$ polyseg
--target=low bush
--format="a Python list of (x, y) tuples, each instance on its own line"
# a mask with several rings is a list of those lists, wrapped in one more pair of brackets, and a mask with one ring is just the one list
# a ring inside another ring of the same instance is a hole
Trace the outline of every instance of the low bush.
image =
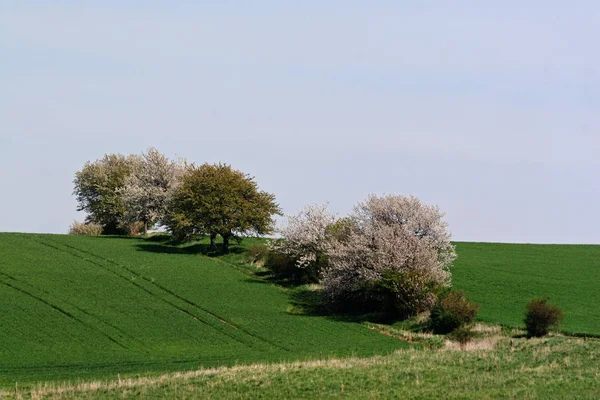
[(269, 270), (270, 270), (273, 276), (278, 279), (294, 281), (296, 284), (317, 283), (319, 279), (319, 272), (321, 263), (324, 262), (319, 259), (315, 262), (303, 267), (299, 267), (296, 259), (285, 253), (275, 250), (269, 250), (265, 258), (264, 267)]
[(144, 227), (144, 223), (139, 221), (135, 221), (137, 222), (131, 222), (125, 223), (121, 225), (122, 230), (128, 235), (131, 236), (137, 236), (143, 234)]
[(263, 244), (253, 244), (248, 247), (246, 251), (246, 258), (249, 263), (253, 264), (257, 264), (259, 265), (263, 263), (267, 257), (269, 250), (267, 246)]
[(464, 293), (460, 291), (455, 291), (449, 290), (440, 294), (436, 302), (431, 309), (430, 323), (432, 328), (435, 333), (444, 334), (452, 332), (472, 322), (478, 310), (478, 305), (469, 301)]
[(102, 225), (94, 223), (86, 223), (75, 221), (69, 228), (69, 234), (76, 235), (101, 235), (103, 231)]
[(529, 337), (539, 337), (547, 335), (549, 332), (550, 327), (558, 328), (564, 317), (564, 314), (558, 306), (554, 305), (548, 304), (549, 297), (542, 298), (535, 298), (530, 301), (527, 306), (526, 313), (524, 321), (526, 326), (527, 333)]
[(448, 338), (463, 345), (469, 342), (474, 339), (478, 334), (472, 330), (470, 326), (465, 325), (454, 329), (448, 336)]

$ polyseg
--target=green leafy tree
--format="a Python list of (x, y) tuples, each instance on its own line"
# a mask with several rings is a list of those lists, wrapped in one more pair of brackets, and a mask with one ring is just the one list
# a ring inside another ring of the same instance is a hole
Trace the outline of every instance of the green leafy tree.
[(139, 162), (137, 156), (126, 156), (118, 154), (109, 154), (100, 159), (93, 162), (86, 162), (82, 169), (75, 174), (73, 193), (76, 197), (78, 204), (77, 210), (87, 212), (86, 222), (100, 224), (103, 228), (103, 233), (108, 234), (120, 233), (119, 223), (125, 211), (125, 206), (119, 191), (124, 185), (127, 177), (132, 173), (135, 163)]
[(254, 178), (228, 165), (220, 164), (204, 164), (198, 167), (194, 166), (189, 166), (183, 175), (180, 184), (171, 197), (169, 214), (165, 221), (170, 230), (178, 236), (188, 236), (194, 234), (209, 234), (211, 241), (211, 247), (215, 247), (217, 234), (223, 238), (223, 250), (228, 251), (230, 240), (249, 234), (265, 235), (272, 232), (274, 227), (273, 215), (282, 215), (274, 195), (260, 190)]

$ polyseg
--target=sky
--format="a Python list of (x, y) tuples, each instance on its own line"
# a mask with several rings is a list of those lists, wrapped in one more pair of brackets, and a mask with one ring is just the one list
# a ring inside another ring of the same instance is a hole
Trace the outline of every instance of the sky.
[(600, 1), (436, 1), (276, 0), (254, 1), (211, 0), (199, 1), (0, 1), (0, 231), (66, 233), (73, 220), (84, 220), (72, 193), (74, 173), (87, 161), (100, 158), (106, 153), (139, 153), (152, 146), (170, 157), (183, 157), (197, 163), (223, 161), (255, 177), (261, 189), (274, 193), (285, 214), (295, 213), (305, 204), (329, 202), (330, 209), (342, 216), (369, 194), (413, 195), (444, 210), (454, 240), (541, 243), (600, 243), (600, 51)]

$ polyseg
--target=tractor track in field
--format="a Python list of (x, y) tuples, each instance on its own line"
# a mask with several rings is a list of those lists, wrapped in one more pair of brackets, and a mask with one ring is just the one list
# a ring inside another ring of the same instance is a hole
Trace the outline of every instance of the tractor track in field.
[[(40, 241), (35, 241), (40, 244), (61, 252), (65, 253), (101, 268), (106, 271), (124, 280), (156, 299), (167, 304), (181, 312), (189, 316), (196, 321), (204, 325), (221, 333), (239, 343), (250, 347), (254, 347), (250, 343), (243, 341), (237, 337), (209, 323), (199, 316), (179, 306), (171, 301), (160, 296), (143, 286), (120, 273), (113, 270), (100, 263), (59, 247)], [(72, 246), (64, 245), (65, 246), (81, 252), (85, 254), (89, 254), (89, 252), (80, 250)], [(140, 276), (136, 273), (131, 271), (127, 268), (125, 269), (146, 281), (150, 281)], [(119, 264), (118, 267), (122, 268)]]
[[(0, 278), (0, 284), (10, 288), (34, 299), (48, 306), (64, 315), (69, 318), (82, 325), (88, 329), (98, 333), (106, 338), (120, 347), (126, 349), (130, 349), (128, 347), (113, 337), (94, 326), (89, 324), (77, 317), (72, 313), (57, 305), (37, 295), (32, 293), (29, 291), (19, 287), (15, 284), (6, 282), (5, 279)], [(2, 274), (3, 277), (8, 275)]]
[(205, 321), (202, 317), (179, 306), (173, 302), (157, 295), (151, 291), (120, 273), (115, 271), (96, 261), (91, 260), (73, 252), (74, 251), (90, 256), (106, 263), (110, 264), (131, 274), (149, 284), (157, 288), (164, 293), (208, 315), (215, 320), (224, 325), (241, 332), (253, 339), (279, 349), (289, 352), (290, 350), (284, 347), (251, 332), (241, 327), (211, 311), (176, 293), (164, 286), (142, 275), (136, 271), (122, 264), (89, 251), (66, 244), (59, 244), (66, 247), (72, 251), (69, 251), (58, 247), (56, 242), (52, 241), (54, 245), (38, 240), (39, 243), (59, 251), (64, 252), (100, 267), (121, 278), (132, 284), (150, 295), (166, 303), (199, 322), (221, 333), (242, 344), (251, 347), (255, 347), (251, 342), (244, 341), (233, 335)]
[[(179, 295), (166, 287), (142, 275), (128, 267), (110, 259), (105, 258), (89, 251), (65, 244), (62, 245), (69, 248), (97, 258), (105, 262), (110, 263), (129, 272), (164, 291), (176, 298), (206, 313), (212, 317), (229, 326), (244, 333), (249, 336), (264, 342), (272, 346), (283, 350), (289, 352), (290, 350), (269, 340), (257, 335), (234, 323), (203, 307), (184, 297)], [(239, 272), (243, 273), (236, 268), (231, 264), (217, 259), (213, 259), (209, 257), (203, 256), (212, 261), (217, 261), (230, 267)]]
[[(257, 335), (234, 323), (203, 307), (184, 297), (179, 295), (166, 287), (144, 276), (132, 269), (113, 260), (105, 258), (89, 251), (78, 248), (67, 244), (62, 244), (66, 247), (94, 257), (123, 269), (155, 286), (174, 297), (200, 310), (221, 322), (222, 323), (242, 332), (251, 337), (266, 343), (269, 345), (280, 349), (289, 352), (290, 350), (269, 340)], [(239, 272), (241, 272), (231, 264), (220, 260), (216, 260), (234, 269)], [(216, 261), (214, 259), (207, 257), (206, 258), (212, 261)]]
[[(56, 296), (44, 290), (38, 288), (26, 282), (24, 282), (6, 273), (0, 272), (0, 276), (6, 277), (17, 284), (22, 288), (27, 287), (29, 292), (34, 291), (41, 293), (46, 297), (54, 298), (84, 314), (90, 318), (115, 330), (120, 335), (134, 342), (143, 348), (147, 350), (147, 346), (141, 341), (135, 337), (127, 333), (118, 327), (91, 313), (82, 308), (77, 305)], [(48, 304), (51, 301), (46, 300)], [(98, 327), (98, 331), (102, 331)]]

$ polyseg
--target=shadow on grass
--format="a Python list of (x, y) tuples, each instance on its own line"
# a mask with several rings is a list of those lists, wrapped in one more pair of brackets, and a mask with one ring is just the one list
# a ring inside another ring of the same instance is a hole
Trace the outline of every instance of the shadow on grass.
[(253, 273), (258, 279), (248, 279), (248, 282), (252, 283), (261, 284), (272, 284), (288, 289), (292, 289), (297, 288), (305, 284), (292, 279), (285, 279), (274, 277), (270, 271), (264, 270), (260, 270)]
[(526, 338), (528, 339), (532, 337), (526, 334), (527, 333), (524, 333), (520, 334), (514, 334), (509, 337), (516, 339), (521, 339)]
[(192, 255), (197, 254), (212, 257), (222, 256), (228, 254), (240, 254), (245, 252), (244, 248), (234, 245), (230, 247), (228, 252), (224, 252), (222, 245), (218, 243), (215, 247), (211, 247), (209, 243), (195, 243), (182, 240), (175, 240), (168, 234), (152, 235), (146, 238), (138, 238), (141, 242), (135, 245), (139, 251), (145, 251), (154, 253), (173, 254), (183, 254)]
[(131, 240), (134, 239), (138, 239), (140, 238), (136, 236), (122, 235), (106, 235), (102, 234), (104, 235), (93, 236), (95, 237), (105, 239), (127, 239)]
[(292, 307), (289, 311), (291, 314), (309, 316), (322, 316), (334, 321), (363, 323), (361, 322), (372, 322), (386, 324), (390, 324), (398, 321), (381, 312), (345, 312), (331, 307), (322, 289), (314, 289), (306, 286), (302, 286), (291, 290), (289, 296)]

